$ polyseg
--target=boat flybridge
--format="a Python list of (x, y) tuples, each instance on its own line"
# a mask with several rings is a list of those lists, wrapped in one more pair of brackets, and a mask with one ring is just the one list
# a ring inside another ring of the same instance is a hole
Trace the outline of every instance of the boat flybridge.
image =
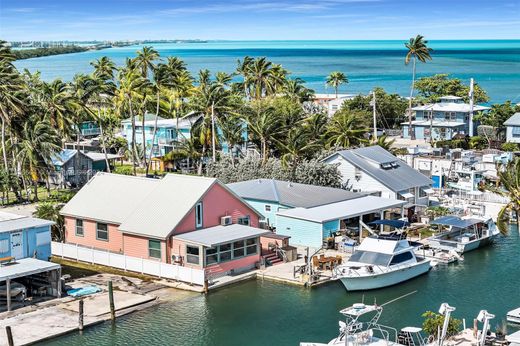
[(442, 231), (427, 239), (430, 247), (442, 250), (454, 250), (460, 254), (479, 248), (488, 244), (500, 233), (492, 219), (472, 216), (459, 217), (454, 215), (439, 217), (431, 222), (430, 225), (437, 225)]
[(433, 262), (416, 254), (416, 248), (421, 244), (415, 244), (410, 242), (402, 235), (381, 236), (375, 234), (364, 239), (346, 263), (335, 268), (333, 274), (333, 279), (340, 280), (348, 291), (377, 289), (397, 284), (411, 279), (428, 272), (432, 267)]

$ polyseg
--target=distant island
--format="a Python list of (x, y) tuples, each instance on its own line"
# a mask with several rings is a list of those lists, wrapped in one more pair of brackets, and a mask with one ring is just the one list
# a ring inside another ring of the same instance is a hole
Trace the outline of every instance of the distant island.
[(10, 42), (10, 46), (15, 49), (12, 51), (18, 60), (34, 58), (55, 55), (84, 52), (91, 50), (98, 50), (116, 47), (122, 47), (126, 46), (147, 44), (168, 43), (208, 43), (204, 40), (193, 39), (185, 40), (176, 39), (174, 40), (145, 40), (123, 41), (24, 41)]

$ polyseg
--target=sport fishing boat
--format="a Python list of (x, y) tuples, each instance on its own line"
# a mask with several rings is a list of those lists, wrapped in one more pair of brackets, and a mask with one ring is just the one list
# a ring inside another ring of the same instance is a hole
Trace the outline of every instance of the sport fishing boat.
[(495, 224), (491, 218), (484, 218), (472, 216), (460, 217), (453, 215), (438, 218), (430, 222), (430, 225), (438, 226), (440, 230), (437, 234), (427, 239), (430, 247), (442, 250), (454, 250), (460, 254), (470, 251), (489, 244), (500, 233)]
[(340, 280), (348, 291), (365, 290), (376, 289), (394, 285), (411, 279), (428, 272), (435, 263), (430, 260), (416, 254), (415, 250), (417, 246), (413, 246), (408, 240), (394, 237), (374, 236), (366, 237), (346, 263), (335, 268), (333, 274), (333, 279)]
[(345, 317), (346, 321), (339, 321), (339, 335), (326, 344), (320, 343), (315, 343), (301, 342), (299, 346), (322, 346), (326, 345), (345, 346), (362, 345), (379, 346), (377, 345), (400, 346), (397, 342), (398, 334), (396, 329), (379, 324), (378, 322), (383, 310), (383, 306), (371, 305), (366, 305), (362, 303), (358, 303), (339, 311)]

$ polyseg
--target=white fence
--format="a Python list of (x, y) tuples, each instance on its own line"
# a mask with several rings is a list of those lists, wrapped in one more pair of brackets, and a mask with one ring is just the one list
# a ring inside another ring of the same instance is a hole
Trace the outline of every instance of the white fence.
[(52, 242), (51, 250), (53, 255), (56, 256), (90, 263), (103, 265), (154, 276), (186, 282), (191, 284), (204, 285), (205, 275), (204, 270), (188, 268), (182, 266), (169, 264), (156, 261), (103, 251), (76, 245), (56, 242)]

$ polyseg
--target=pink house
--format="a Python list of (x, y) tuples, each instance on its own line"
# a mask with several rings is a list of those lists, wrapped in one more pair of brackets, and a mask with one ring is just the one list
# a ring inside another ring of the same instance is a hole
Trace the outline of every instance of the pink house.
[(65, 219), (65, 242), (120, 253), (130, 256), (149, 259), (201, 269), (206, 268), (211, 272), (229, 272), (250, 269), (260, 261), (261, 251), (260, 237), (267, 232), (258, 228), (260, 215), (248, 204), (216, 179), (186, 175), (168, 174), (162, 180), (105, 173), (98, 173), (63, 207), (61, 213)]

